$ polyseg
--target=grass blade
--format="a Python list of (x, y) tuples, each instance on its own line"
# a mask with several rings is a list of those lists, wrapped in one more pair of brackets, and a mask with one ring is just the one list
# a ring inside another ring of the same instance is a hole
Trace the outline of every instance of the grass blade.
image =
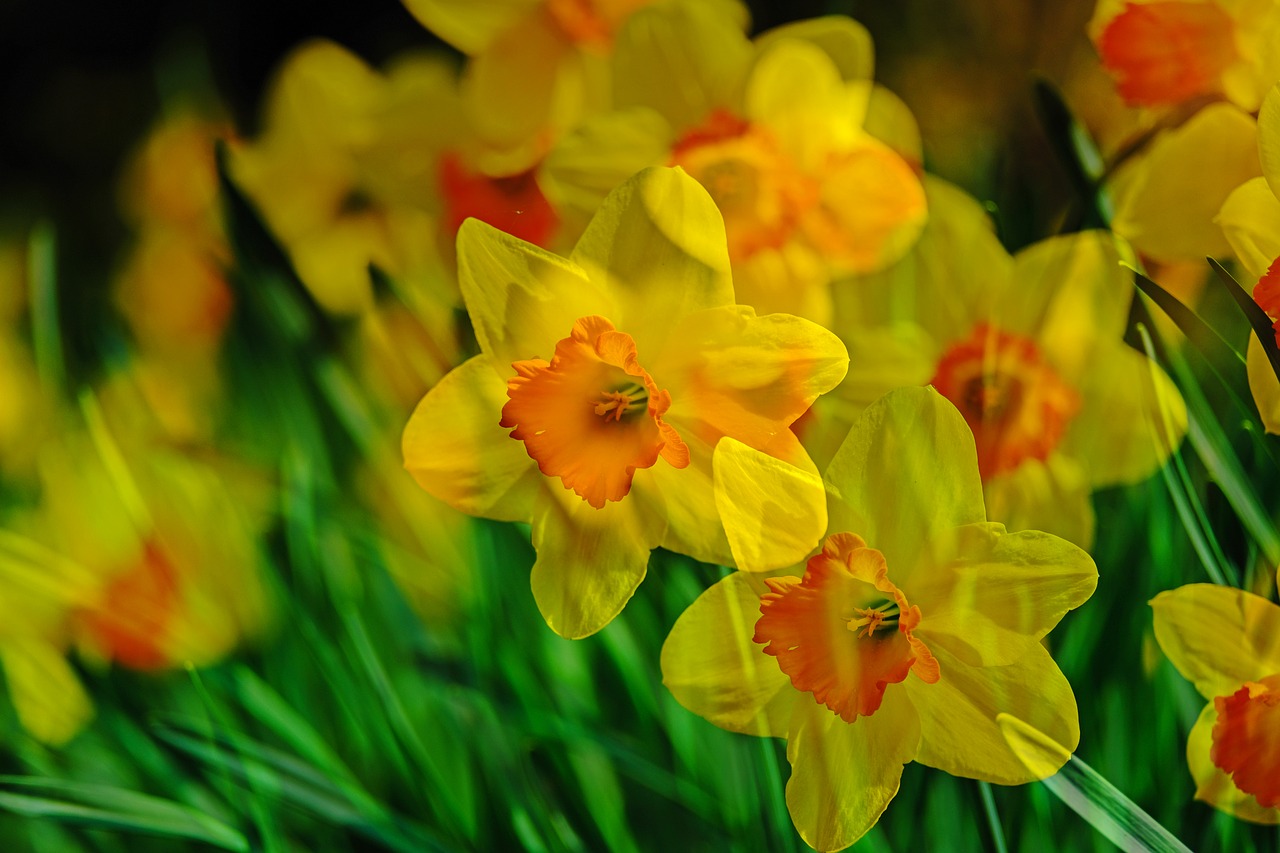
[(1208, 257), (1208, 262), (1215, 272), (1218, 279), (1224, 286), (1245, 315), (1258, 338), (1276, 375), (1280, 379), (1280, 348), (1277, 344), (1275, 330), (1272, 321), (1250, 295), (1218, 261)]

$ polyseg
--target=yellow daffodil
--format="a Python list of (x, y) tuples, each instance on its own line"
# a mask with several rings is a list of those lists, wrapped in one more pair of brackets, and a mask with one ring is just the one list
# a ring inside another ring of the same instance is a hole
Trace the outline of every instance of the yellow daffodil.
[[(1062, 539), (1036, 531), (1012, 533), (986, 519), (974, 440), (961, 413), (930, 388), (905, 388), (891, 393), (868, 408), (853, 427), (824, 475), (828, 497), (826, 537), (808, 563), (780, 572), (731, 574), (701, 595), (676, 622), (662, 650), (663, 681), (683, 706), (730, 731), (785, 738), (792, 772), (785, 795), (793, 821), (806, 843), (819, 850), (838, 850), (853, 843), (875, 824), (896, 793), (904, 764), (914, 761), (960, 776), (1016, 785), (1038, 778), (1006, 744), (995, 719), (1003, 711), (1028, 721), (1070, 751), (1079, 743), (1077, 708), (1071, 688), (1040, 641), (1067, 612), (1087, 600), (1096, 586), (1097, 570), (1086, 553)], [(745, 494), (789, 495), (792, 480), (767, 473), (723, 478), (716, 499), (733, 506)], [(750, 556), (772, 532), (761, 528), (757, 512), (754, 524), (735, 525), (730, 536), (741, 569), (759, 569)], [(747, 458), (756, 452), (726, 439), (716, 454)]]
[[(1258, 117), (1258, 153), (1264, 177), (1253, 178), (1237, 188), (1223, 204), (1217, 220), (1241, 265), (1255, 283), (1253, 297), (1273, 320), (1280, 321), (1280, 240), (1280, 86), (1275, 86), (1266, 97)], [(1280, 433), (1280, 385), (1270, 364), (1256, 337), (1251, 335), (1247, 358), (1249, 384), (1267, 432)]]
[(802, 432), (813, 455), (821, 462), (862, 408), (895, 386), (931, 384), (957, 406), (975, 434), (988, 513), (1012, 530), (1043, 529), (1088, 548), (1093, 534), (1092, 489), (1141, 481), (1156, 471), (1185, 432), (1187, 415), (1179, 394), (1165, 374), (1122, 341), (1133, 292), (1131, 273), (1119, 266), (1125, 250), (1110, 233), (1094, 231), (1058, 237), (1035, 244), (1010, 257), (996, 239), (984, 210), (972, 199), (941, 181), (929, 180), (931, 221), (920, 243), (902, 263), (840, 292), (836, 326), (851, 350), (851, 371), (841, 387), (822, 401)]
[(726, 434), (793, 465), (812, 466), (788, 426), (840, 379), (848, 366), (845, 349), (834, 336), (812, 323), (787, 315), (760, 316), (735, 302), (721, 218), (707, 192), (679, 169), (644, 170), (615, 191), (602, 206), (567, 260), (471, 219), (457, 237), (461, 288), (482, 352), (447, 375), (422, 400), (404, 432), (404, 464), (427, 491), (466, 513), (531, 523), (537, 558), (531, 579), (535, 598), (549, 625), (564, 637), (583, 637), (600, 629), (620, 611), (644, 576), (651, 549), (661, 546), (711, 562), (732, 559), (713, 493), (712, 450)]
[[(830, 313), (829, 283), (834, 277), (876, 270), (900, 258), (917, 238), (926, 217), (925, 196), (913, 162), (919, 162), (918, 140), (908, 111), (889, 95), (871, 84), (871, 38), (857, 22), (839, 17), (817, 19), (770, 31), (751, 44), (731, 23), (684, 6), (667, 5), (638, 11), (619, 33), (615, 53), (616, 111), (588, 118), (548, 156), (547, 171), (555, 193), (569, 206), (589, 214), (607, 191), (644, 165), (680, 165), (709, 191), (724, 217), (738, 298), (762, 312), (789, 311), (826, 323)], [(882, 126), (891, 141), (903, 141), (904, 153), (867, 132), (870, 125)]]
[(1248, 111), (1255, 111), (1266, 91), (1280, 75), (1280, 6), (1270, 0), (1099, 0), (1088, 29), (1104, 66), (1115, 79), (1119, 93), (1133, 106), (1164, 107), (1224, 97)]
[(283, 64), (268, 95), (262, 136), (236, 150), (232, 172), (291, 257), (296, 272), (323, 308), (337, 314), (361, 314), (373, 306), (370, 264), (450, 307), (457, 293), (441, 255), (450, 255), (457, 226), (471, 215), (541, 244), (551, 242), (559, 222), (529, 165), (517, 167), (479, 145), (461, 113), (455, 68), (438, 56), (403, 56), (381, 75), (338, 44), (316, 40), (297, 49)]
[(1156, 640), (1174, 665), (1208, 701), (1193, 727), (1187, 742), (1187, 760), (1196, 785), (1196, 798), (1242, 819), (1265, 824), (1280, 824), (1280, 606), (1247, 591), (1206, 584), (1193, 584), (1159, 594), (1153, 601)]
[[(608, 59), (617, 31), (632, 14), (655, 0), (433, 0), (404, 0), (405, 6), (426, 27), (469, 57), (464, 83), (468, 120), (474, 124), (479, 140), (487, 146), (506, 151), (512, 162), (530, 168), (545, 151), (546, 139), (553, 138), (586, 113), (608, 105), (610, 94)], [(667, 3), (684, 2), (704, 13), (731, 21), (741, 30), (746, 21), (745, 8), (735, 0), (659, 0)]]

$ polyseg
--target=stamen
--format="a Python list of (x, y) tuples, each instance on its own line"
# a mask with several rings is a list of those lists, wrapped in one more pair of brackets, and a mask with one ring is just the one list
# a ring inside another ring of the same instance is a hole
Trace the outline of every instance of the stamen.
[(633, 383), (614, 390), (605, 391), (601, 393), (601, 402), (596, 403), (594, 407), (595, 414), (617, 422), (622, 420), (624, 416), (643, 407), (647, 408), (649, 397), (648, 391), (645, 386)]
[(877, 606), (865, 608), (855, 608), (858, 618), (848, 620), (846, 624), (848, 630), (854, 632), (858, 638), (872, 637), (878, 628), (897, 628), (900, 614), (899, 605), (893, 601), (886, 601)]

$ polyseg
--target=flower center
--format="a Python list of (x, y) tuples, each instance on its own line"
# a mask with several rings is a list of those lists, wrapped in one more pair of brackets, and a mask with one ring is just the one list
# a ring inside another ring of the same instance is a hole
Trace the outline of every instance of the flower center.
[(608, 502), (620, 500), (629, 493), (635, 469), (652, 467), (660, 456), (677, 469), (688, 466), (690, 452), (675, 429), (661, 419), (671, 404), (670, 392), (658, 389), (650, 375), (638, 364), (635, 341), (601, 316), (579, 318), (569, 337), (557, 342), (551, 362), (537, 359), (513, 363), (516, 375), (508, 381), (508, 399), (499, 424), (512, 430), (511, 437), (522, 441), (544, 475), (557, 478), (596, 509)]
[(1056, 448), (1080, 406), (1080, 396), (1046, 363), (1033, 339), (1005, 332), (982, 322), (967, 339), (953, 345), (941, 358), (930, 383), (959, 409), (974, 434), (980, 471), (984, 479), (1011, 471), (1030, 459), (1044, 460)]
[(1263, 808), (1280, 807), (1280, 672), (1256, 682), (1247, 682), (1233, 695), (1214, 698), (1218, 718), (1212, 732), (1211, 760), (1220, 769), (1231, 776), (1238, 789), (1254, 797)]
[(783, 153), (767, 130), (721, 109), (714, 110), (705, 123), (687, 132), (673, 145), (671, 164), (682, 167), (709, 192), (724, 218), (731, 260), (742, 260), (763, 249), (783, 246), (797, 228), (804, 213), (814, 206), (818, 199), (817, 186), (803, 176)]
[(1233, 21), (1230, 16), (1214, 2), (1171, 2), (1128, 3), (1122, 12), (1110, 21), (1098, 40), (1098, 49), (1103, 65), (1116, 79), (1118, 92), (1131, 104), (1149, 106), (1172, 104), (1219, 91), (1223, 72), (1237, 60)]
[(540, 188), (533, 170), (506, 177), (492, 177), (475, 172), (464, 165), (457, 153), (449, 152), (441, 157), (438, 166), (441, 191), (445, 201), (445, 224), (450, 235), (454, 234), (465, 219), (474, 217), (520, 239), (546, 247), (559, 225), (559, 216)]
[(85, 626), (110, 658), (129, 668), (146, 671), (161, 669), (169, 663), (168, 640), (179, 603), (180, 594), (177, 570), (158, 543), (148, 542), (138, 563), (114, 579), (106, 589), (101, 606), (84, 615)]
[(813, 694), (815, 699), (849, 723), (878, 711), (888, 684), (902, 682), (911, 671), (928, 684), (937, 682), (940, 668), (925, 644), (911, 634), (921, 620), (921, 613), (888, 578), (885, 558), (855, 534), (839, 533), (826, 539), (822, 552), (809, 560), (803, 579), (790, 576), (767, 579), (771, 591), (763, 596), (753, 641), (765, 646), (764, 653), (774, 656), (796, 689)]

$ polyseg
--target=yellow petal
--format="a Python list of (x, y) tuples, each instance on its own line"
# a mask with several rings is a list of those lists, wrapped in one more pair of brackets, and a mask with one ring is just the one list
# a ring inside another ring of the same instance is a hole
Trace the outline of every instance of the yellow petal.
[(1254, 178), (1241, 185), (1228, 196), (1216, 219), (1237, 258), (1248, 272), (1251, 280), (1243, 282), (1247, 288), (1265, 274), (1270, 265), (1280, 254), (1280, 202), (1263, 178)]
[(1189, 768), (1196, 785), (1195, 798), (1207, 803), (1240, 819), (1263, 824), (1280, 824), (1280, 808), (1263, 808), (1254, 797), (1239, 790), (1229, 775), (1217, 767), (1211, 759), (1212, 732), (1217, 720), (1217, 713), (1214, 703), (1210, 701), (1201, 712), (1188, 737), (1186, 751)]
[(873, 137), (885, 143), (915, 168), (921, 168), (923, 161), (923, 147), (919, 126), (910, 109), (902, 99), (888, 89), (878, 85), (872, 85), (866, 115), (863, 124), (864, 130)]
[(903, 692), (896, 684), (885, 693), (883, 704), (876, 713), (850, 724), (806, 695), (796, 699), (788, 737), (788, 759), (793, 770), (786, 789), (786, 800), (795, 826), (806, 843), (818, 851), (838, 851), (856, 842), (875, 825), (898, 791), (903, 767), (915, 758), (921, 738), (921, 724)]
[(532, 571), (531, 582), (534, 598), (548, 626), (561, 636), (572, 639), (587, 637), (605, 627), (623, 608), (645, 576), (651, 549), (661, 544), (665, 531), (665, 513), (648, 508), (633, 499), (609, 503), (597, 510), (577, 496), (552, 484), (556, 492), (544, 491), (536, 505), (532, 533), (537, 558)]
[(1258, 129), (1259, 153), (1264, 175), (1275, 197), (1280, 199), (1280, 84), (1276, 84), (1265, 98), (1258, 116)]
[(817, 547), (828, 526), (823, 483), (812, 463), (797, 467), (756, 450), (727, 436), (716, 446), (714, 458), (715, 501), (738, 568), (750, 571), (762, 571), (789, 566), (801, 562)]
[(528, 521), (532, 517), (533, 497), (541, 483), (541, 476), (522, 443), (511, 438), (499, 424), (502, 408), (506, 401), (506, 384), (495, 375), (487, 356), (475, 356), (449, 373), (421, 400), (405, 428), (402, 445), (405, 466), (426, 491), (464, 513), (513, 521)]
[(633, 486), (636, 493), (666, 506), (667, 526), (661, 545), (668, 550), (688, 555), (702, 562), (732, 566), (733, 557), (716, 504), (712, 462), (713, 448), (695, 434), (682, 434), (690, 455), (689, 466), (680, 469), (661, 463), (637, 473)]
[(1131, 254), (1110, 232), (1093, 230), (1043, 240), (1018, 253), (1014, 260), (1013, 285), (1008, 299), (998, 304), (993, 318), (1002, 328), (1034, 338), (1058, 371), (1071, 381), (1082, 372), (1086, 360), (1100, 342), (1119, 341), (1125, 331), (1129, 307), (1133, 297), (1132, 273), (1120, 266), (1122, 258), (1132, 261)]
[(479, 3), (468, 0), (404, 0), (405, 7), (424, 26), (445, 41), (467, 54), (474, 54), (485, 48), (499, 33), (512, 27), (530, 10), (537, 6), (541, 0), (489, 0)]
[(1150, 602), (1154, 612), (1155, 636), (1165, 654), (1184, 677), (1193, 682), (1201, 694), (1207, 698), (1232, 694), (1246, 681), (1257, 681), (1280, 671), (1280, 607), (1252, 593), (1210, 584), (1192, 584), (1159, 594)]
[(996, 720), (998, 713), (1009, 713), (1040, 730), (1069, 753), (1074, 751), (1079, 741), (1078, 711), (1071, 687), (1043, 646), (1029, 643), (1025, 654), (1015, 662), (1004, 666), (974, 667), (964, 663), (944, 648), (931, 648), (939, 662), (941, 678), (934, 685), (908, 678), (906, 688), (920, 717), (922, 736), (917, 761), (960, 777), (980, 779), (1000, 784), (1022, 784), (1042, 777), (1042, 768), (1029, 768), (1008, 744)]
[(1054, 453), (1045, 461), (1029, 459), (1010, 472), (992, 477), (983, 484), (988, 518), (1003, 524), (1010, 531), (1035, 530), (1051, 533), (1084, 548), (1091, 548), (1094, 540), (1095, 518), (1090, 495), (1090, 487), (1081, 464), (1061, 453)]
[(10, 697), (22, 725), (35, 739), (50, 746), (61, 746), (73, 738), (94, 716), (91, 702), (77, 676), (60, 651), (47, 643), (31, 639), (11, 639), (0, 645), (0, 659), (8, 685)]
[(504, 380), (511, 374), (508, 368), (513, 362), (533, 358), (550, 358), (558, 341), (568, 337), (578, 318), (599, 314), (617, 321), (616, 305), (576, 264), (474, 219), (467, 219), (459, 229), (457, 243), (460, 287), (481, 348), (492, 360), (493, 367)]
[(934, 541), (931, 556), (934, 570), (920, 574), (911, 589), (911, 600), (925, 615), (915, 633), (932, 649), (941, 647), (971, 666), (1000, 666), (1013, 663), (1051, 630), (1066, 612), (1079, 606), (1091, 596), (1097, 584), (1097, 567), (1085, 551), (1061, 538), (1037, 531), (1007, 534), (1001, 524), (968, 525)]
[(1205, 107), (1183, 125), (1158, 137), (1141, 157), (1116, 175), (1114, 230), (1141, 251), (1163, 262), (1226, 255), (1231, 248), (1213, 219), (1230, 193), (1242, 183), (1262, 173), (1258, 159), (1256, 126), (1253, 118), (1227, 103), (1216, 103)]
[(833, 309), (830, 284), (831, 274), (831, 261), (804, 240), (791, 240), (779, 247), (765, 247), (735, 262), (733, 271), (736, 299), (740, 305), (753, 307), (759, 315), (778, 313), (792, 314), (826, 327), (831, 327)]
[(803, 452), (796, 437), (788, 428), (822, 394), (834, 387), (843, 377), (848, 363), (845, 347), (833, 334), (809, 321), (782, 313), (759, 317), (746, 306), (729, 306), (693, 315), (674, 332), (673, 339), (683, 342), (682, 348), (671, 347), (668, 359), (654, 366), (653, 374), (669, 384), (673, 401), (667, 420), (713, 445), (725, 434), (778, 458), (798, 464)]
[(762, 736), (786, 737), (793, 702), (811, 700), (794, 690), (774, 658), (763, 653), (763, 646), (752, 642), (755, 623), (760, 615), (760, 597), (768, 590), (762, 579), (741, 573), (730, 574), (702, 593), (678, 618), (660, 651), (663, 682), (681, 705), (716, 725), (731, 731)]
[(850, 144), (857, 129), (861, 125), (862, 113), (849, 110), (849, 94), (833, 60), (817, 46), (805, 41), (782, 39), (771, 42), (759, 52), (748, 78), (744, 98), (744, 111), (747, 119), (767, 126), (782, 148), (807, 172), (821, 168), (822, 159), (835, 147)]
[(594, 279), (608, 281), (610, 293), (620, 306), (616, 323), (635, 339), (641, 359), (657, 361), (674, 327), (687, 316), (704, 309), (733, 304), (734, 298), (723, 220), (713, 201), (700, 184), (679, 169), (656, 167), (641, 171), (608, 196), (580, 239), (571, 256), (572, 262), (587, 270)]
[(669, 158), (672, 129), (661, 115), (646, 106), (587, 116), (561, 139), (547, 156), (543, 166), (548, 185), (548, 194), (554, 196), (557, 202), (589, 217), (613, 189), (644, 168), (665, 163)]
[(580, 114), (585, 98), (584, 82), (573, 75), (572, 43), (544, 9), (536, 9), (519, 21), (519, 26), (508, 29), (497, 35), (485, 49), (473, 57), (463, 78), (463, 90), (469, 117), (476, 132), (485, 142), (498, 147), (514, 147), (557, 124), (560, 112)]
[(1145, 355), (1123, 344), (1117, 335), (1109, 346), (1098, 346), (1079, 376), (1077, 389), (1083, 401), (1080, 412), (1071, 423), (1060, 447), (1062, 453), (1082, 463), (1090, 485), (1094, 488), (1139, 483), (1158, 471), (1187, 433), (1187, 408), (1177, 388), (1161, 367), (1152, 363)]
[(1272, 434), (1280, 434), (1280, 382), (1263, 348), (1256, 335), (1251, 333), (1247, 353), (1246, 363), (1249, 386), (1266, 431)]
[(298, 276), (319, 305), (327, 312), (351, 317), (373, 306), (373, 291), (369, 271), (370, 263), (386, 270), (392, 266), (386, 235), (379, 222), (370, 217), (356, 217), (336, 220), (319, 229), (289, 242), (289, 255)]
[(829, 531), (856, 533), (884, 555), (897, 584), (910, 590), (910, 577), (927, 542), (936, 535), (966, 524), (986, 521), (973, 435), (959, 412), (931, 387), (897, 389), (870, 406), (857, 421), (824, 475), (829, 490)]
[(783, 39), (792, 39), (810, 42), (824, 51), (834, 62), (843, 80), (870, 80), (874, 69), (874, 51), (871, 35), (863, 25), (844, 15), (833, 15), (792, 22), (773, 28), (757, 37), (755, 41), (758, 50), (762, 50)]
[(698, 124), (715, 107), (733, 107), (752, 56), (752, 48), (737, 22), (724, 14), (717, 4), (687, 2), (650, 5), (633, 14), (619, 31), (615, 41), (613, 67), (615, 105), (621, 107), (646, 106), (660, 113), (673, 127), (682, 130)]

